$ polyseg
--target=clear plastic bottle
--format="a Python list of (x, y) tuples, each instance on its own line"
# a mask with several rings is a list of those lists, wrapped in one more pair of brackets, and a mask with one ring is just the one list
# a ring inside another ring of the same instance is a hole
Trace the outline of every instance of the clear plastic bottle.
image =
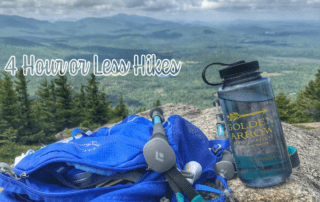
[(263, 187), (272, 186), (287, 181), (292, 173), (292, 168), (276, 104), (269, 78), (262, 77), (258, 71), (259, 65), (257, 61), (246, 63), (242, 61), (219, 71), (222, 79), (224, 79), (223, 86), (219, 88), (218, 93), (230, 142), (238, 173), (239, 179), (246, 185), (250, 187)]

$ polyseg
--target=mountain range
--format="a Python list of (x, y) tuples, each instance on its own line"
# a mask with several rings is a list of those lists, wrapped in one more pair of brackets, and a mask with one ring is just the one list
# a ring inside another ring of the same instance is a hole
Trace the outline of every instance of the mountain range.
[[(73, 59), (84, 59), (92, 62), (94, 53), (99, 56), (99, 63), (106, 59), (123, 60), (133, 62), (133, 55), (154, 54), (161, 60), (170, 59), (182, 62), (182, 69), (177, 77), (160, 77), (136, 76), (131, 72), (124, 77), (98, 77), (101, 89), (109, 94), (111, 100), (118, 101), (120, 93), (124, 94), (124, 101), (131, 106), (128, 108), (132, 111), (140, 107), (150, 107), (157, 99), (161, 100), (162, 104), (180, 102), (192, 104), (204, 109), (210, 107), (218, 87), (208, 87), (202, 80), (201, 73), (204, 67), (213, 62), (219, 62), (230, 63), (242, 60), (250, 61), (258, 60), (262, 71), (264, 75), (270, 77), (276, 95), (282, 92), (294, 100), (298, 92), (303, 89), (314, 76), (320, 64), (319, 58), (320, 54), (320, 23), (312, 21), (301, 22), (295, 21), (290, 22), (280, 21), (236, 21), (220, 23), (200, 22), (175, 22), (134, 15), (119, 14), (114, 16), (101, 18), (86, 18), (75, 21), (63, 21), (51, 22), (16, 16), (0, 15), (0, 65), (2, 72), (11, 56), (16, 56), (16, 67), (21, 68), (23, 55), (35, 55), (35, 59), (62, 59), (66, 61)], [(34, 98), (38, 83), (47, 76), (34, 76), (28, 75), (30, 96)], [(80, 75), (67, 77), (77, 91), (81, 83), (86, 84), (87, 78)], [(213, 67), (208, 73), (211, 82), (217, 82), (221, 80), (218, 71), (218, 67)], [(47, 77), (49, 81), (54, 77)]]

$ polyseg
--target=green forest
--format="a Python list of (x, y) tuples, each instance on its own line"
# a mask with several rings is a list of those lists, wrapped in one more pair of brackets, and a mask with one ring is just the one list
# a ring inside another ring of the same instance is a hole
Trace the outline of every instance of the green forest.
[[(4, 22), (0, 28), (0, 50), (4, 50), (0, 56), (0, 72), (3, 71), (11, 56), (16, 56), (16, 67), (21, 68), (23, 64), (23, 55), (26, 55), (30, 63), (30, 56), (34, 55), (36, 60), (41, 59), (69, 61), (73, 59), (84, 59), (92, 63), (94, 54), (99, 56), (99, 67), (104, 59), (129, 61), (133, 64), (134, 55), (140, 55), (155, 54), (157, 58), (161, 60), (168, 59), (182, 62), (181, 72), (176, 76), (167, 77), (134, 75), (132, 68), (126, 76), (96, 76), (99, 86), (108, 96), (114, 108), (122, 93), (124, 103), (128, 106), (128, 110), (131, 115), (141, 108), (145, 107), (150, 109), (154, 100), (161, 100), (161, 104), (174, 103), (185, 103), (197, 106), (202, 110), (212, 107), (212, 100), (216, 98), (218, 87), (207, 86), (200, 77), (204, 67), (213, 62), (231, 63), (242, 60), (249, 61), (258, 61), (262, 75), (270, 78), (274, 93), (278, 95), (282, 92), (294, 102), (298, 92), (303, 89), (313, 77), (320, 64), (320, 32), (319, 23), (285, 22), (263, 22), (243, 23), (229, 29), (220, 28), (216, 25), (208, 26), (193, 24), (181, 24), (176, 22), (159, 20), (132, 15), (124, 15), (102, 18), (88, 18), (74, 22), (60, 21), (53, 23), (14, 16), (0, 16), (0, 22)], [(39, 76), (27, 74), (30, 98), (37, 97), (36, 91), (44, 78), (50, 83), (55, 77), (45, 75)], [(78, 90), (86, 82), (90, 75), (82, 76), (80, 73), (74, 76), (68, 75), (68, 82)], [(220, 82), (219, 66), (214, 66), (207, 71), (207, 77), (210, 82)], [(237, 31), (237, 26), (243, 28), (245, 32)], [(278, 33), (273, 35), (265, 34), (266, 31)], [(93, 72), (93, 65), (89, 71)], [(9, 19), (11, 23), (6, 23)]]
[[(117, 123), (130, 114), (134, 114), (151, 108), (169, 103), (184, 103), (193, 105), (203, 110), (212, 107), (212, 100), (217, 98), (218, 87), (207, 86), (200, 77), (204, 67), (213, 62), (231, 63), (242, 60), (249, 61), (258, 61), (263, 77), (269, 77), (276, 100), (281, 121), (288, 123), (316, 122), (320, 120), (320, 59), (320, 30), (319, 23), (313, 22), (255, 22), (218, 27), (217, 25), (183, 24), (138, 16), (121, 14), (112, 17), (100, 18), (88, 18), (74, 22), (60, 21), (54, 23), (15, 16), (0, 15), (0, 92), (0, 161), (12, 163), (15, 157), (30, 149), (36, 150), (55, 141), (55, 134), (77, 127), (86, 127), (92, 130), (109, 123)], [(99, 55), (99, 67), (104, 59), (123, 60), (133, 62), (134, 55), (145, 55), (154, 53), (159, 60), (170, 59), (182, 62), (181, 72), (176, 76), (167, 77), (134, 75), (132, 68), (126, 76), (94, 76), (92, 68), (89, 75), (45, 76), (23, 75), (23, 56), (35, 55), (35, 59), (62, 59), (66, 61), (77, 59), (93, 60), (93, 55)], [(5, 67), (12, 55), (16, 57), (19, 71), (14, 77), (5, 71)], [(209, 82), (220, 83), (219, 71), (220, 67), (214, 66), (205, 73)], [(267, 34), (272, 32), (277, 34)]]
[(305, 88), (305, 89), (300, 91), (297, 96), (296, 100), (294, 102), (290, 102), (290, 98), (286, 97), (285, 93), (280, 93), (276, 98), (276, 102), (280, 118), (280, 121), (292, 124), (296, 123), (300, 123), (319, 122), (320, 120), (320, 67), (315, 75), (315, 80), (311, 80)]
[[(49, 144), (56, 141), (55, 134), (63, 130), (76, 127), (87, 127), (92, 130), (101, 126), (107, 123), (114, 123), (119, 122), (129, 115), (128, 108), (123, 102), (123, 95), (120, 93), (120, 99), (114, 108), (108, 99), (108, 95), (98, 88), (99, 84), (96, 80), (96, 76), (92, 73), (86, 84), (80, 84), (78, 93), (68, 81), (66, 75), (57, 77), (49, 83), (46, 78), (41, 82), (39, 87), (36, 92), (37, 98), (30, 98), (27, 85), (29, 81), (23, 74), (23, 69), (20, 69), (14, 79), (7, 73), (2, 73), (0, 80), (0, 91), (1, 95), (0, 100), (0, 161), (13, 163), (14, 157), (31, 148), (36, 150), (45, 144)], [(295, 101), (291, 103), (289, 98), (283, 93), (280, 93), (275, 99), (281, 121), (292, 124), (297, 123), (316, 122), (320, 121), (320, 68), (315, 76), (315, 80), (311, 80), (302, 92), (301, 90)], [(153, 102), (153, 106), (161, 106), (161, 100)], [(136, 113), (146, 110), (146, 107), (139, 109)]]
[[(56, 141), (55, 134), (61, 131), (77, 127), (86, 127), (93, 130), (107, 123), (115, 123), (119, 122), (129, 115), (128, 108), (123, 101), (123, 95), (120, 93), (120, 99), (116, 105), (112, 107), (111, 102), (103, 91), (98, 89), (99, 82), (97, 82), (94, 74), (92, 73), (86, 84), (80, 84), (78, 93), (68, 81), (67, 76), (59, 76), (50, 82), (46, 79), (42, 80), (36, 92), (37, 98), (30, 98), (27, 85), (29, 81), (23, 74), (23, 69), (20, 69), (14, 79), (7, 73), (2, 73), (0, 80), (0, 91), (1, 95), (0, 100), (0, 162), (13, 162), (15, 156), (31, 148), (38, 149), (43, 145), (52, 143)], [(153, 102), (153, 106), (161, 106), (160, 100)], [(146, 110), (146, 107), (138, 109), (137, 113)]]

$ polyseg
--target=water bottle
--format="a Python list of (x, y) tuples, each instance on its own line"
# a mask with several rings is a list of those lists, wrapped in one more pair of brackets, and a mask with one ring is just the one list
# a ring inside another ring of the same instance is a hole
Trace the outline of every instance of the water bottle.
[[(213, 63), (207, 66), (203, 71), (202, 76), (205, 83), (213, 86), (222, 85), (218, 90), (218, 96), (220, 101), (233, 155), (235, 160), (239, 178), (246, 186), (258, 188), (271, 186), (279, 184), (288, 180), (292, 173), (292, 167), (289, 156), (273, 92), (269, 78), (260, 76), (259, 65), (258, 61), (249, 62), (241, 61), (233, 64)], [(206, 69), (212, 65), (216, 65), (229, 66), (219, 71), (220, 75), (224, 82), (212, 84), (208, 82), (205, 76)]]

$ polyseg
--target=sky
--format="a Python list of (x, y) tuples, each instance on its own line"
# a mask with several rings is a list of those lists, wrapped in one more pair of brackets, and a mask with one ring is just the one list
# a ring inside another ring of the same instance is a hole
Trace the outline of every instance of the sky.
[(0, 0), (0, 14), (9, 15), (18, 15), (24, 17), (53, 21), (64, 20), (76, 20), (88, 17), (106, 17), (115, 15), (121, 13), (132, 15), (132, 14), (166, 20), (183, 21), (189, 22), (196, 21), (200, 21), (219, 22), (237, 20), (297, 20), (320, 20), (320, 0), (96, 0), (92, 1), (84, 0), (56, 0), (52, 1), (44, 0)]

